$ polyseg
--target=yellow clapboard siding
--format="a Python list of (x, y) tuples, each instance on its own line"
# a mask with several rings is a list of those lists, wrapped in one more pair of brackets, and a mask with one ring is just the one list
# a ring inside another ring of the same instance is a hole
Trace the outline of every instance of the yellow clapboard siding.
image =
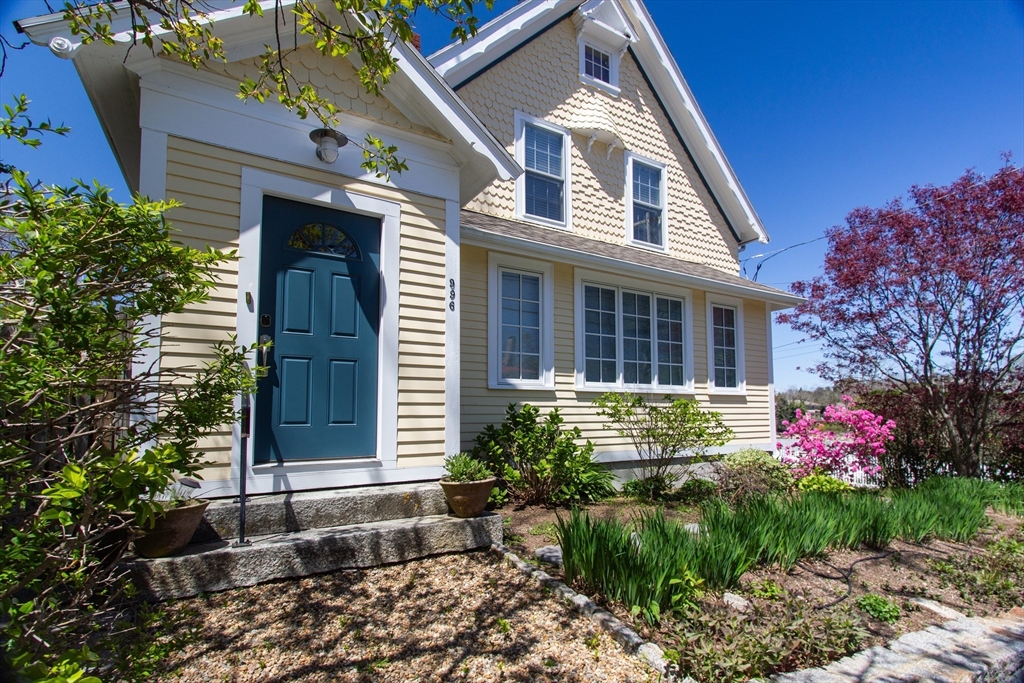
[[(185, 203), (168, 214), (181, 242), (199, 248), (208, 245), (225, 250), (237, 248), (239, 224), (242, 167), (251, 167), (401, 203), (399, 283), (399, 368), (380, 370), (399, 374), (398, 434), (402, 443), (399, 455), (416, 453), (413, 441), (422, 440), (419, 456), (443, 455), (445, 415), (445, 304), (446, 298), (445, 237), (446, 206), (444, 200), (367, 183), (331, 173), (173, 137), (168, 138), (168, 195)], [(234, 333), (237, 307), (237, 262), (228, 262), (217, 269), (222, 279), (211, 300), (163, 318), (165, 367), (176, 372), (191, 372), (212, 358), (212, 343)], [(216, 449), (217, 457), (227, 459), (231, 440), (225, 433), (205, 448)]]
[[(531, 391), (487, 389), (487, 250), (466, 246), (461, 249), (461, 337), (462, 445), (467, 448), (483, 426), (500, 422), (509, 403), (530, 403), (538, 406), (544, 414), (558, 406), (568, 426), (580, 426), (583, 438), (593, 440), (599, 449), (620, 449), (628, 446), (628, 441), (606, 427), (603, 419), (590, 403), (600, 392), (575, 390), (575, 353), (573, 291), (573, 268), (562, 264), (555, 264), (555, 390)], [(748, 395), (739, 402), (734, 398), (707, 397), (706, 390), (706, 330), (704, 320), (704, 293), (695, 290), (693, 298), (694, 327), (693, 338), (697, 399), (705, 409), (718, 410), (735, 434), (734, 443), (765, 441), (768, 437), (767, 353), (763, 302), (746, 302), (744, 308), (744, 330)]]

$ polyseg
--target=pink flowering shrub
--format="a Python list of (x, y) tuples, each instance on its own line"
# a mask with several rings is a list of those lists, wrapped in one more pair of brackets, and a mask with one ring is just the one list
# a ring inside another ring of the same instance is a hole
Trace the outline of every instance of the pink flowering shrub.
[(844, 395), (840, 403), (826, 407), (821, 418), (805, 414), (800, 410), (796, 410), (796, 422), (783, 421), (786, 431), (781, 436), (795, 440), (794, 444), (784, 449), (784, 460), (793, 467), (796, 476), (803, 477), (816, 473), (826, 473), (840, 478), (860, 470), (871, 477), (881, 471), (878, 458), (885, 453), (886, 443), (894, 439), (895, 423), (864, 409), (855, 409), (853, 399)]

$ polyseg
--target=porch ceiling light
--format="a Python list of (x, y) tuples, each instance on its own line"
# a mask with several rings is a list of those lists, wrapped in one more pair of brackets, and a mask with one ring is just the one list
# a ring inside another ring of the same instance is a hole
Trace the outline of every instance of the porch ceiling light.
[(312, 131), (309, 135), (311, 141), (317, 145), (316, 154), (319, 160), (332, 165), (338, 157), (338, 149), (346, 145), (349, 139), (343, 133), (327, 128), (321, 128)]

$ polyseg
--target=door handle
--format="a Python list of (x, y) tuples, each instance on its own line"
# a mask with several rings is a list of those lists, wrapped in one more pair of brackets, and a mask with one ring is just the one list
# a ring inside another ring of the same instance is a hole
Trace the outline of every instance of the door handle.
[(261, 355), (261, 361), (260, 365), (266, 367), (267, 363), (268, 343), (269, 345), (272, 341), (271, 335), (264, 334), (259, 336), (259, 343), (261, 347), (260, 351)]

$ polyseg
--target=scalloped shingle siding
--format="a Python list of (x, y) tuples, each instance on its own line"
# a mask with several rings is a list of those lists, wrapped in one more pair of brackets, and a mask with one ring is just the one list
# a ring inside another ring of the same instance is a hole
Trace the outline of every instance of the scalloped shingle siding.
[[(640, 68), (628, 52), (622, 58), (619, 71), (621, 94), (617, 97), (581, 82), (578, 73), (578, 46), (572, 20), (566, 19), (490, 68), (458, 90), (460, 96), (510, 152), (514, 150), (514, 110), (569, 127), (575, 110), (588, 107), (588, 102), (603, 101), (629, 151), (666, 163), (668, 170), (668, 242), (670, 255), (733, 273), (738, 271), (737, 243), (642, 74)], [(585, 137), (573, 135), (572, 172), (573, 231), (580, 235), (613, 243), (625, 243), (625, 164), (622, 149), (615, 149), (607, 160), (605, 145), (596, 142), (589, 154)], [(515, 217), (514, 182), (496, 180), (464, 208), (507, 218)]]

